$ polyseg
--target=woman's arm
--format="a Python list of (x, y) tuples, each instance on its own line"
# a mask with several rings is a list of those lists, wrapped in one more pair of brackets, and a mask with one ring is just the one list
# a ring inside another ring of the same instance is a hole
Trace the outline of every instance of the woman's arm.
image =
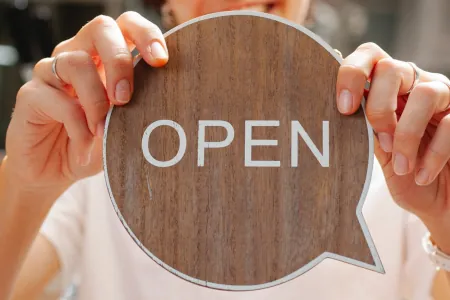
[[(35, 239), (39, 229), (54, 200), (63, 192), (61, 190), (43, 191), (40, 194), (35, 191), (23, 189), (20, 182), (16, 181), (9, 171), (7, 158), (6, 157), (0, 167), (0, 266), (0, 299), (8, 299), (11, 295), (13, 286), (21, 268), (24, 264), (26, 270), (36, 263), (32, 254), (45, 248), (44, 243), (41, 239), (37, 239), (30, 253), (30, 259), (26, 259), (29, 250)], [(47, 270), (40, 268), (35, 268), (32, 272), (33, 276), (41, 281), (55, 269), (55, 264), (54, 260), (51, 256), (46, 262), (51, 262)], [(45, 258), (45, 251), (38, 255), (44, 254)]]
[(25, 259), (12, 292), (12, 300), (29, 300), (38, 299), (50, 282), (53, 280), (60, 270), (60, 262), (55, 248), (42, 234), (38, 234), (37, 238), (34, 241)]
[(105, 118), (111, 104), (124, 105), (130, 100), (133, 89), (133, 59), (130, 48), (136, 47), (149, 65), (156, 67), (164, 66), (168, 60), (167, 48), (162, 32), (153, 24), (137, 13), (129, 12), (121, 15), (117, 20), (104, 16), (98, 16), (80, 29), (76, 36), (59, 44), (54, 51), (54, 57), (42, 59), (35, 67), (32, 80), (28, 82), (19, 90), (13, 116), (9, 125), (6, 140), (6, 149), (7, 157), (0, 168), (0, 299), (6, 299), (11, 296), (11, 291), (27, 253), (35, 238), (41, 225), (54, 202), (67, 188), (79, 180), (97, 174), (102, 169), (101, 150)]
[(85, 218), (87, 213), (86, 206), (86, 200), (91, 199), (86, 193), (85, 185), (83, 179), (74, 184), (55, 201), (45, 218), (44, 222), (40, 227), (39, 233), (33, 243), (26, 257), (17, 277), (17, 281), (13, 289), (12, 296), (12, 300), (21, 300), (38, 299), (49, 285), (50, 282), (56, 279), (55, 275), (58, 275), (58, 286), (54, 286), (61, 292), (72, 283), (73, 277), (77, 270), (84, 239)]
[(439, 271), (436, 275), (433, 285), (432, 291), (432, 295), (431, 295), (433, 300), (445, 300), (450, 299), (450, 282), (448, 281), (449, 277), (449, 273), (444, 271)]

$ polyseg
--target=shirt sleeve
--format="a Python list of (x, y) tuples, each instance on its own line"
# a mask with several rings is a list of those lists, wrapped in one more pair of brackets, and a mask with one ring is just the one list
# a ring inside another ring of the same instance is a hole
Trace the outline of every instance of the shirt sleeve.
[(60, 288), (63, 290), (70, 286), (76, 273), (82, 247), (85, 215), (85, 202), (86, 197), (82, 182), (78, 182), (71, 187), (55, 202), (40, 229), (40, 233), (53, 245), (57, 253), (60, 263), (60, 272), (59, 276)]

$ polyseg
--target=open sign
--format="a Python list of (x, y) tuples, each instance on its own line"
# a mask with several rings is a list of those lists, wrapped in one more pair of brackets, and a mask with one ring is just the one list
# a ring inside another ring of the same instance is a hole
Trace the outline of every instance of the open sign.
[[(142, 149), (144, 156), (149, 163), (157, 167), (170, 167), (178, 163), (183, 157), (186, 151), (187, 143), (186, 133), (181, 125), (171, 120), (159, 120), (149, 125), (145, 131), (142, 140)], [(205, 150), (210, 149), (227, 147), (232, 143), (235, 134), (233, 126), (228, 122), (220, 120), (200, 120), (198, 130), (198, 155), (197, 166), (201, 167), (205, 165)], [(291, 167), (298, 167), (298, 137), (301, 137), (312, 152), (322, 167), (329, 167), (329, 121), (323, 121), (323, 152), (321, 153), (299, 121), (291, 121)], [(178, 135), (180, 143), (177, 154), (170, 161), (159, 161), (152, 156), (149, 150), (149, 138), (154, 129), (160, 126), (168, 126), (174, 129)], [(254, 140), (252, 137), (252, 129), (256, 126), (279, 126), (280, 122), (275, 120), (270, 121), (256, 120), (251, 121), (245, 121), (245, 156), (244, 165), (247, 167), (280, 167), (280, 161), (258, 161), (252, 160), (252, 148), (258, 146), (278, 146), (278, 140)], [(217, 142), (205, 141), (205, 132), (207, 127), (222, 127), (226, 129), (227, 135), (225, 140)]]
[(336, 80), (341, 60), (331, 48), (306, 29), (269, 15), (242, 11), (216, 14), (191, 21), (166, 35), (170, 59), (166, 67), (154, 69), (141, 60), (135, 66), (135, 89), (130, 103), (122, 107), (114, 107), (108, 114), (104, 144), (105, 175), (114, 208), (125, 228), (140, 248), (158, 264), (179, 277), (202, 286), (225, 290), (254, 290), (280, 284), (303, 274), (326, 258), (331, 258), (379, 272), (383, 269), (365, 224), (361, 211), (372, 169), (373, 149), (372, 131), (368, 126), (363, 109), (350, 116), (341, 115), (336, 106)]

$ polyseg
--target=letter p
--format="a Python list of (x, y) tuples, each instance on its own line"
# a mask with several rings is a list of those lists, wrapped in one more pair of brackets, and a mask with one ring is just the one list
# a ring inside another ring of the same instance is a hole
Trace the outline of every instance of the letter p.
[[(215, 120), (199, 120), (198, 143), (198, 166), (204, 166), (204, 156), (206, 148), (222, 148), (226, 147), (231, 144), (234, 138), (234, 130), (231, 124), (225, 121)], [(222, 127), (226, 129), (227, 133), (225, 140), (218, 142), (205, 142), (205, 128), (208, 126), (216, 126)]]

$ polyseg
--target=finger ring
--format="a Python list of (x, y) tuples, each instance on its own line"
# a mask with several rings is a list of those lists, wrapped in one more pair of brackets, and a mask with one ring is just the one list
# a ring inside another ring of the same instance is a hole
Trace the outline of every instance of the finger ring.
[(60, 77), (57, 72), (56, 68), (56, 64), (59, 57), (59, 55), (57, 55), (53, 58), (52, 65), (52, 72), (53, 74), (61, 84), (66, 85), (66, 84)]
[(420, 80), (420, 72), (417, 66), (412, 62), (407, 62), (410, 64), (414, 71), (414, 81), (411, 87), (406, 93), (406, 95), (409, 95), (415, 87), (416, 87)]
[(449, 89), (450, 91), (450, 83), (445, 81), (440, 81), (445, 84)]

